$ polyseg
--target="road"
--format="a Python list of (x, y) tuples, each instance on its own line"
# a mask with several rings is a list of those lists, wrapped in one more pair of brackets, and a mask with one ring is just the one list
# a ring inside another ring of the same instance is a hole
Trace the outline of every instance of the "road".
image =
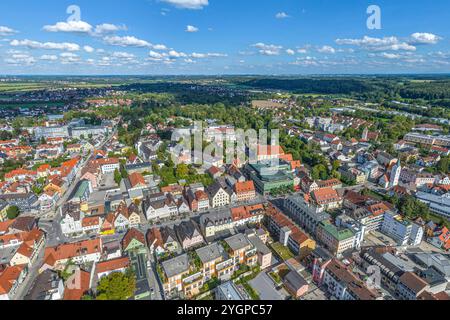
[[(27, 276), (24, 281), (19, 287), (14, 298), (16, 300), (22, 300), (35, 282), (39, 269), (43, 263), (44, 255), (46, 247), (56, 246), (56, 245), (73, 241), (73, 239), (64, 236), (61, 230), (60, 222), (61, 220), (60, 207), (65, 204), (80, 180), (81, 176), (81, 172), (84, 167), (93, 157), (93, 154), (80, 165), (76, 176), (70, 185), (68, 189), (57, 203), (53, 212), (48, 213), (42, 216), (38, 216), (39, 220), (38, 225), (46, 234), (46, 242), (45, 244), (39, 253), (38, 257), (30, 268)], [(104, 142), (97, 148), (101, 148), (110, 141), (117, 131), (117, 127), (112, 134), (104, 140)], [(107, 238), (103, 239), (107, 241)]]
[(23, 283), (19, 286), (15, 295), (14, 296), (14, 300), (23, 300), (26, 295), (32, 287), (34, 284), (39, 273), (39, 270), (42, 265), (44, 261), (45, 248), (45, 244), (41, 249), (36, 260), (35, 261), (29, 269), (28, 273)]

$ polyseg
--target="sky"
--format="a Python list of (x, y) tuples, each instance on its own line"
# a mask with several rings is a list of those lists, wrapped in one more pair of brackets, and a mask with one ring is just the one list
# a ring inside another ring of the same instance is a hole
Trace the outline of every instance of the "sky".
[(310, 74), (371, 74), (394, 73), (450, 73), (450, 1), (446, 0), (188, 0), (38, 0), (1, 0), (0, 5), (0, 75), (182, 75), (260, 74), (267, 75)]

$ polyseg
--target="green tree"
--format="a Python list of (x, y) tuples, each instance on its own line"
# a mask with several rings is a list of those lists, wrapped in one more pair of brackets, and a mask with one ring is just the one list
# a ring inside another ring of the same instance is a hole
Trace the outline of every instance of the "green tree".
[(97, 288), (97, 300), (126, 300), (133, 296), (136, 289), (136, 279), (134, 273), (129, 269), (126, 273), (116, 272), (109, 275), (101, 279)]
[(441, 173), (446, 174), (450, 173), (450, 157), (444, 157), (438, 162), (437, 167), (437, 168)]
[(188, 176), (189, 174), (189, 169), (187, 165), (185, 164), (181, 164), (177, 166), (176, 170), (176, 174), (177, 178), (184, 178)]
[(324, 180), (328, 179), (328, 174), (326, 166), (322, 164), (319, 164), (313, 167), (311, 175), (314, 180)]
[(7, 218), (11, 220), (12, 220), (18, 217), (20, 213), (20, 209), (16, 206), (10, 206), (7, 210)]
[(114, 174), (114, 181), (119, 185), (122, 180), (122, 176), (119, 170), (117, 169), (115, 169)]

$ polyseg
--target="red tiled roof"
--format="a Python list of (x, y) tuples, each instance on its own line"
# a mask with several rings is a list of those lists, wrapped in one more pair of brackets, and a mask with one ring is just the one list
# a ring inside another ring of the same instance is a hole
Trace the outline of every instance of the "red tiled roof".
[(80, 273), (79, 283), (76, 283), (79, 285), (78, 288), (73, 289), (69, 287), (70, 283), (66, 283), (66, 287), (64, 291), (64, 295), (63, 299), (66, 300), (81, 300), (84, 295), (89, 291), (90, 287), (90, 273), (81, 270)]
[(312, 192), (312, 195), (315, 200), (318, 204), (325, 204), (335, 202), (340, 200), (340, 198), (336, 190), (335, 190), (331, 188), (321, 188), (323, 189), (316, 190)]
[(139, 185), (144, 185), (145, 187), (146, 183), (144, 178), (141, 173), (136, 172), (129, 175), (129, 179), (130, 183), (133, 188)]
[(25, 266), (10, 266), (5, 269), (0, 275), (0, 295), (7, 294), (9, 293), (13, 286), (20, 276)]
[(100, 262), (97, 264), (96, 268), (96, 272), (97, 274), (106, 272), (118, 270), (126, 268), (130, 265), (130, 261), (128, 257), (121, 257), (123, 258), (119, 258), (111, 260)]
[(250, 180), (250, 181), (241, 182), (237, 182), (235, 185), (235, 190), (237, 194), (251, 192), (255, 191), (255, 189), (254, 182)]

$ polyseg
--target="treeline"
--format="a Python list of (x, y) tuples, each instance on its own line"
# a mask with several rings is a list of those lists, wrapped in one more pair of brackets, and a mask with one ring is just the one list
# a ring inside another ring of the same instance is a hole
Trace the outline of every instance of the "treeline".
[(261, 89), (270, 89), (291, 91), (298, 94), (348, 94), (369, 92), (373, 87), (365, 81), (362, 81), (354, 79), (285, 79), (265, 78), (263, 79), (255, 79), (241, 83), (249, 87)]

